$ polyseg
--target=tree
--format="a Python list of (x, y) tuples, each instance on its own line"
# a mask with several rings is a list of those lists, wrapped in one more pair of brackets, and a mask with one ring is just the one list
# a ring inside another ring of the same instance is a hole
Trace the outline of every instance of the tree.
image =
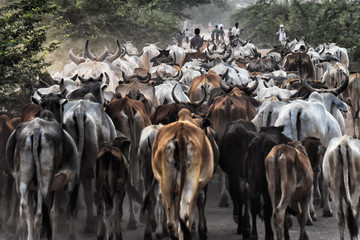
[(19, 110), (19, 106), (28, 101), (32, 91), (32, 85), (49, 64), (45, 62), (45, 55), (55, 49), (57, 45), (55, 42), (45, 47), (46, 39), (46, 32), (47, 28), (42, 21), (45, 15), (55, 11), (54, 5), (45, 0), (22, 0), (19, 2), (13, 2), (0, 8), (0, 79), (1, 83), (0, 88), (0, 99), (1, 107), (13, 110)]

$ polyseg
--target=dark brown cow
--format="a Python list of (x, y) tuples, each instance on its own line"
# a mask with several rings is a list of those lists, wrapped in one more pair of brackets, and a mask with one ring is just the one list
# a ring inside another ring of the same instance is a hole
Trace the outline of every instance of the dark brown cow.
[[(254, 138), (249, 145), (245, 158), (245, 178), (246, 178), (250, 188), (249, 193), (250, 208), (252, 216), (252, 227), (251, 236), (254, 240), (258, 238), (256, 220), (256, 216), (258, 215), (263, 217), (265, 225), (265, 239), (267, 240), (274, 239), (271, 221), (272, 211), (271, 200), (269, 195), (264, 162), (266, 157), (273, 147), (279, 144), (286, 144), (292, 140), (281, 133), (285, 128), (282, 126), (280, 127), (262, 127), (260, 130), (260, 135)], [(261, 214), (261, 210), (263, 210), (263, 215)]]
[(297, 52), (288, 55), (284, 63), (284, 67), (286, 71), (297, 71), (297, 72), (301, 78), (305, 78), (307, 76), (308, 79), (315, 80), (315, 71), (314, 66), (311, 60), (309, 55), (307, 53)]
[(186, 52), (185, 57), (183, 61), (180, 65), (181, 68), (186, 62), (189, 62), (193, 60), (194, 59), (206, 60), (206, 53), (202, 52), (193, 52), (191, 53), (187, 53)]
[(248, 66), (247, 65), (247, 70), (251, 72), (260, 72), (264, 73), (268, 72), (272, 72), (276, 70), (279, 70), (279, 67), (275, 60), (271, 59), (265, 59), (259, 58), (261, 59), (255, 59), (251, 60)]
[(130, 145), (130, 141), (124, 136), (119, 136), (112, 141), (104, 144), (104, 146), (100, 150), (96, 161), (95, 178), (95, 186), (96, 190), (94, 199), (97, 207), (97, 215), (99, 223), (98, 225), (97, 236), (98, 239), (113, 239), (122, 240), (122, 236), (121, 225), (123, 209), (122, 208), (123, 202), (125, 195), (125, 186), (128, 179), (128, 161), (126, 158)]
[[(107, 106), (105, 111), (113, 121), (116, 129), (122, 133), (130, 140), (131, 144), (130, 152), (128, 157), (129, 161), (129, 168), (131, 180), (134, 185), (141, 191), (143, 184), (142, 180), (140, 177), (140, 167), (137, 155), (141, 133), (142, 129), (151, 124), (150, 120), (141, 101), (135, 100), (128, 97), (122, 97), (120, 93), (115, 93), (112, 100)], [(136, 229), (136, 221), (134, 212), (133, 207), (133, 203), (134, 202), (130, 201), (130, 220), (128, 226), (129, 229)]]
[(312, 191), (313, 173), (310, 162), (305, 149), (300, 142), (294, 141), (286, 145), (282, 144), (273, 147), (272, 149), (265, 159), (266, 176), (268, 184), (268, 190), (270, 195), (273, 211), (272, 219), (277, 235), (277, 240), (289, 239), (289, 235), (285, 220), (286, 209), (289, 207), (296, 212), (299, 225), (300, 225), (300, 240), (307, 240), (309, 239), (305, 230), (309, 203)]

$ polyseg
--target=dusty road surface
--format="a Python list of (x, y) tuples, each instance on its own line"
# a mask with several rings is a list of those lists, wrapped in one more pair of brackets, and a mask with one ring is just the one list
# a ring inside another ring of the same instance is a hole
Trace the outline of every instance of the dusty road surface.
[[(217, 207), (220, 194), (220, 189), (218, 183), (218, 174), (215, 174), (214, 177), (209, 186), (208, 193), (208, 200), (206, 206), (206, 213), (208, 232), (208, 240), (215, 240), (223, 239), (230, 240), (237, 240), (242, 239), (243, 238), (236, 234), (236, 227), (237, 227), (232, 218), (232, 206), (230, 202), (230, 208), (221, 208)], [(335, 217), (327, 218), (322, 217), (322, 209), (317, 206), (318, 221), (312, 226), (307, 226), (306, 229), (310, 239), (319, 240), (334, 240), (339, 239), (339, 232), (337, 226)], [(128, 220), (128, 205), (125, 201), (124, 208), (124, 214), (122, 223), (124, 240), (142, 240), (144, 235), (144, 223), (138, 223), (138, 229), (134, 230), (127, 230), (126, 227)], [(80, 240), (91, 239), (96, 239), (96, 224), (94, 222), (93, 231), (84, 232), (83, 230), (84, 210), (82, 210), (77, 221), (77, 228), (78, 234), (76, 238)], [(2, 228), (0, 234), (0, 239), (5, 240), (10, 240), (15, 239), (14, 235), (8, 232), (6, 226), (2, 224)], [(299, 228), (295, 217), (293, 220), (294, 225), (290, 230), (291, 239), (299, 239)], [(62, 220), (61, 223), (61, 235), (59, 239), (68, 239), (68, 232), (66, 220)], [(264, 239), (264, 225), (259, 219), (257, 224), (259, 233), (259, 239)], [(197, 233), (192, 236), (194, 240), (198, 239)], [(346, 227), (346, 239), (349, 239), (349, 235)]]

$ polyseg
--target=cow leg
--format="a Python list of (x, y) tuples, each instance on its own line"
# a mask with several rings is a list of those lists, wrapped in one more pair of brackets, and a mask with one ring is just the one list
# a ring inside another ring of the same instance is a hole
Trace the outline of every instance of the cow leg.
[(243, 182), (242, 180), (242, 185), (244, 189), (242, 189), (243, 194), (242, 195), (242, 199), (244, 206), (243, 225), (243, 238), (246, 239), (250, 238), (250, 234), (251, 228), (250, 221), (249, 208), (248, 193), (249, 190), (247, 185), (244, 180)]
[[(321, 200), (321, 196), (319, 186), (319, 181), (320, 175), (321, 175), (319, 171), (315, 171), (317, 172), (314, 172), (313, 185), (314, 186), (313, 191), (314, 189), (313, 194), (314, 198), (313, 200), (313, 204), (316, 205), (320, 205)], [(312, 219), (315, 221), (317, 220)]]
[(52, 220), (52, 233), (53, 239), (57, 239), (59, 238), (58, 233), (59, 233), (58, 229), (59, 219), (60, 208), (62, 193), (63, 189), (60, 189), (54, 193), (54, 199), (52, 207), (50, 213)]
[(91, 233), (94, 229), (93, 228), (94, 223), (93, 206), (93, 198), (92, 177), (92, 171), (91, 167), (86, 169), (82, 169), (80, 174), (81, 176), (81, 182), (83, 187), (84, 195), (84, 199), (86, 204), (87, 210), (87, 216), (85, 228), (85, 231), (90, 231)]
[(228, 198), (227, 190), (226, 185), (226, 174), (219, 168), (218, 168), (221, 179), (221, 196), (218, 207), (219, 206), (220, 207), (228, 208), (229, 207)]
[(264, 214), (265, 232), (265, 239), (268, 240), (273, 240), (274, 238), (274, 234), (273, 232), (271, 223), (272, 213), (273, 210), (271, 204), (271, 200), (269, 196), (269, 195), (266, 197), (264, 197)]
[(130, 195), (127, 195), (129, 200), (129, 215), (130, 213), (129, 221), (127, 227), (128, 230), (133, 230), (137, 229), (136, 223), (137, 223), (135, 215), (134, 205), (134, 201), (128, 196)]
[[(155, 200), (155, 196), (153, 192), (152, 193), (151, 191), (149, 199), (150, 198), (148, 205), (146, 209), (147, 212), (146, 217), (146, 221), (144, 238), (145, 240), (147, 239), (151, 240), (152, 238), (151, 236), (154, 229), (153, 230), (152, 222), (155, 221), (154, 216)], [(156, 227), (156, 222), (155, 224), (155, 229)], [(158, 222), (159, 224), (161, 223), (159, 222)]]
[(343, 201), (340, 196), (339, 198), (336, 205), (337, 209), (337, 221), (340, 234), (340, 240), (344, 240), (344, 236), (345, 222), (345, 218), (343, 210)]
[(199, 239), (202, 240), (206, 240), (207, 238), (207, 228), (205, 214), (206, 195), (206, 188), (208, 187), (205, 187), (205, 189), (201, 191), (200, 192), (197, 200), (197, 204), (199, 215), (199, 222), (198, 227)]
[(252, 217), (252, 224), (251, 239), (258, 239), (257, 226), (256, 221), (257, 213), (259, 210), (260, 205), (260, 201), (256, 201), (259, 199), (257, 198), (255, 199), (251, 199), (250, 205), (250, 209)]
[(360, 120), (358, 116), (356, 119), (356, 120), (358, 128), (358, 137), (360, 140)]
[(123, 213), (123, 204), (126, 193), (125, 192), (125, 186), (122, 188), (121, 188), (117, 194), (116, 200), (115, 211), (115, 226), (116, 240), (122, 240), (122, 233), (121, 224)]
[[(229, 193), (233, 203), (233, 218), (235, 223), (238, 223), (239, 218), (240, 214), (239, 213), (238, 198), (241, 198), (240, 191), (240, 187), (238, 179), (236, 176), (228, 174), (229, 184)], [(238, 234), (241, 234), (241, 232), (238, 231)]]
[(12, 184), (12, 189), (10, 205), (7, 206), (10, 206), (10, 213), (9, 218), (7, 222), (7, 225), (8, 229), (13, 229), (14, 226), (15, 228), (16, 218), (18, 217), (19, 201), (19, 197), (16, 191), (16, 186), (15, 181), (13, 185)]
[(323, 199), (324, 203), (323, 214), (324, 217), (332, 217), (333, 215), (333, 213), (330, 207), (329, 198), (329, 189), (327, 185), (325, 180), (323, 179), (322, 183), (323, 187)]
[[(356, 133), (356, 125), (358, 125), (358, 122), (356, 116), (354, 119), (354, 115), (352, 119), (353, 121), (353, 138), (356, 139), (357, 138)], [(360, 135), (358, 135), (359, 136), (360, 138)], [(353, 112), (353, 109), (352, 110)]]
[(105, 204), (104, 209), (105, 210), (104, 213), (105, 231), (106, 239), (114, 239), (113, 235), (114, 233), (113, 224), (114, 220), (113, 215), (113, 207), (108, 205), (109, 204)]
[(25, 236), (25, 232), (24, 229), (26, 223), (27, 227), (27, 240), (31, 240), (35, 239), (34, 232), (34, 227), (33, 229), (34, 223), (33, 202), (33, 198), (30, 193), (28, 189), (27, 184), (23, 183), (20, 183), (19, 189), (20, 207), (20, 238), (18, 239), (25, 239), (24, 234)]
[[(11, 205), (12, 207), (14, 204), (11, 200), (13, 197), (13, 192), (15, 196), (16, 194), (15, 190), (16, 191), (13, 177), (9, 175), (5, 174), (5, 183), (4, 196), (3, 200), (4, 202), (4, 206), (6, 206), (6, 208), (4, 211), (4, 219), (8, 220), (10, 216), (10, 214), (15, 212), (16, 210), (15, 208), (15, 211), (11, 209)], [(14, 192), (13, 189), (13, 185), (14, 186)], [(16, 196), (16, 201), (17, 200), (17, 196)]]
[(307, 215), (309, 203), (310, 198), (312, 194), (311, 192), (311, 194), (302, 200), (300, 204), (301, 204), (301, 212), (297, 214), (297, 218), (300, 228), (300, 240), (307, 240), (309, 239), (307, 234), (305, 230), (305, 226), (307, 221)]
[[(315, 215), (315, 211), (313, 203), (313, 194), (311, 194), (308, 208), (306, 209), (308, 209), (307, 213), (308, 217), (307, 216), (307, 221), (306, 225), (313, 225), (313, 221), (316, 221), (316, 215), (314, 220), (313, 217), (314, 213)], [(312, 191), (310, 192), (314, 193), (313, 192), (314, 187), (312, 185)]]
[(100, 240), (104, 239), (105, 237), (105, 229), (104, 212), (104, 203), (102, 198), (100, 197), (99, 196), (96, 209), (97, 211), (98, 224), (97, 233), (97, 239)]

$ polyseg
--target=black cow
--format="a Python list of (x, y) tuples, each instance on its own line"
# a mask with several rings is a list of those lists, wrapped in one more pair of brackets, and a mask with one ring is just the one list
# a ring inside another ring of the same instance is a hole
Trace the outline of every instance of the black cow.
[[(261, 127), (259, 136), (255, 137), (248, 146), (248, 150), (245, 157), (245, 176), (248, 182), (250, 188), (249, 192), (250, 208), (252, 216), (252, 229), (251, 234), (253, 239), (257, 239), (256, 215), (263, 216), (265, 224), (265, 239), (267, 240), (274, 239), (274, 236), (271, 224), (272, 210), (271, 200), (269, 195), (265, 169), (265, 159), (266, 157), (273, 147), (279, 144), (286, 144), (292, 140), (283, 134), (284, 126), (278, 127)], [(263, 202), (263, 205), (260, 203)]]
[[(219, 149), (220, 153), (219, 164), (222, 170), (227, 174), (229, 181), (229, 192), (234, 205), (233, 212), (234, 221), (238, 223), (237, 234), (243, 234), (244, 239), (250, 237), (250, 218), (248, 212), (249, 205), (247, 199), (247, 193), (245, 187), (246, 183), (245, 182), (244, 159), (248, 146), (254, 137), (258, 135), (256, 132), (255, 125), (249, 121), (241, 120), (237, 120), (227, 124), (224, 135), (219, 144)], [(243, 204), (244, 206), (244, 215), (243, 212)]]

